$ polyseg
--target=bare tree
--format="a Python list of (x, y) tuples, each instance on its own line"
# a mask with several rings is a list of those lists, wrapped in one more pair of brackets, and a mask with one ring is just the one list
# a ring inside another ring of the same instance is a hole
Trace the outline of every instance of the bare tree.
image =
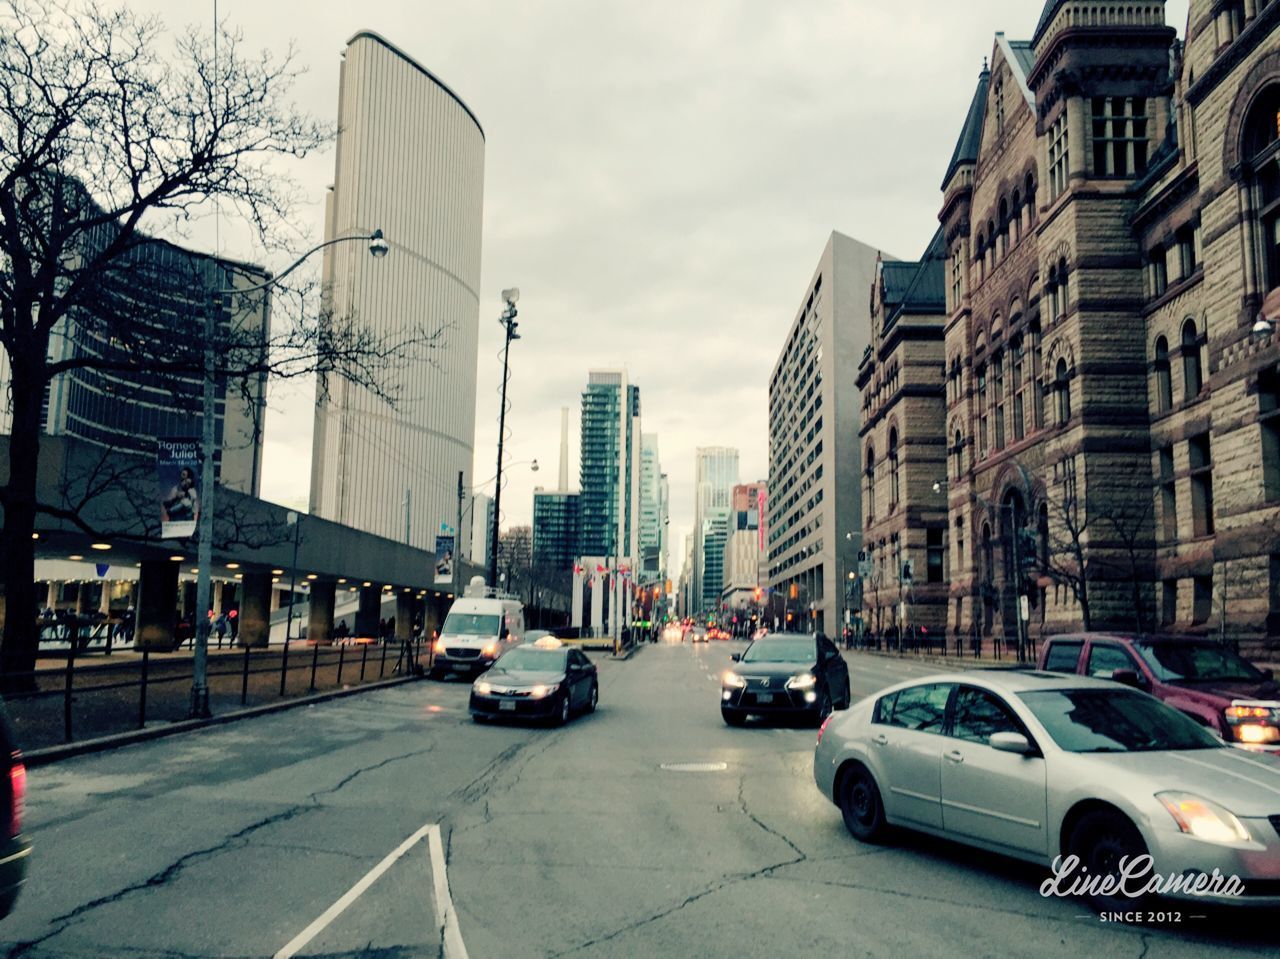
[(1090, 509), (1078, 492), (1077, 480), (1073, 472), (1068, 472), (1061, 482), (1051, 486), (1044, 501), (1048, 512), (1047, 542), (1040, 558), (1043, 573), (1056, 583), (1068, 587), (1081, 610), (1082, 628), (1087, 631), (1091, 629), (1090, 583), (1098, 577), (1099, 566), (1087, 545), (1092, 527), (1098, 524), (1100, 517)]
[(1123, 558), (1121, 572), (1130, 583), (1135, 628), (1138, 633), (1146, 633), (1151, 626), (1147, 617), (1147, 606), (1142, 587), (1146, 579), (1144, 558), (1151, 558), (1152, 539), (1153, 499), (1146, 495), (1130, 504), (1115, 504), (1103, 512), (1100, 519), (1112, 532), (1122, 551)]
[[(173, 248), (153, 238), (159, 232), (182, 239), (191, 225), (217, 208), (248, 223), (268, 251), (301, 241), (287, 228), (299, 191), (279, 161), (306, 156), (332, 139), (332, 129), (293, 109), (286, 96), (297, 74), (290, 52), (280, 58), (246, 53), (240, 34), (219, 28), (214, 35), (191, 30), (176, 37), (171, 58), (160, 53), (166, 37), (158, 20), (92, 4), (69, 6), (33, 0), (0, 0), (0, 340), (9, 369), (10, 463), (0, 497), (4, 512), (3, 576), (7, 610), (0, 664), (5, 674), (31, 669), (36, 651), (33, 531), (40, 511), (79, 526), (94, 483), (54, 504), (37, 500), (44, 395), (58, 375), (89, 372), (148, 378), (175, 386), (203, 376), (204, 338), (164, 336), (165, 320), (135, 292), (186, 283), (199, 292), (249, 284), (223, 261), (169, 255)], [(322, 389), (332, 377), (355, 383), (391, 402), (395, 396), (383, 387), (388, 369), (411, 359), (417, 346), (431, 347), (440, 333), (412, 330), (392, 338), (382, 337), (351, 316), (316, 315), (280, 309), (270, 325), (222, 321), (217, 328), (215, 374), (228, 399), (253, 400), (266, 377), (319, 374)], [(228, 311), (240, 316), (251, 304), (233, 296)]]

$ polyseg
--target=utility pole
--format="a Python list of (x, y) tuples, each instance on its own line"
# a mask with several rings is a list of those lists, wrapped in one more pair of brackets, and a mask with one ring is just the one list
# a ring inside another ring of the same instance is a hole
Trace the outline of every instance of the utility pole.
[(520, 338), (516, 331), (518, 325), (514, 319), (518, 315), (515, 306), (519, 296), (519, 289), (512, 288), (503, 291), (502, 296), (507, 305), (499, 321), (505, 328), (505, 338), (503, 356), (503, 374), (501, 388), (499, 428), (497, 447), (497, 470), (494, 497), (494, 523), (490, 533), (489, 586), (497, 587), (497, 570), (500, 518), (501, 520), (500, 504), (502, 488), (503, 447), (505, 430), (506, 400), (509, 372), (509, 351), (512, 340)]
[(453, 591), (455, 599), (461, 595), (461, 527), (463, 519), (464, 481), (464, 472), (459, 470), (457, 485), (457, 520), (455, 530), (453, 577)]

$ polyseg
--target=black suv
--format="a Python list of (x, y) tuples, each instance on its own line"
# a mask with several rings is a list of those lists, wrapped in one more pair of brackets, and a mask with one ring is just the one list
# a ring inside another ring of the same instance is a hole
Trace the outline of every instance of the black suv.
[(721, 709), (723, 720), (730, 725), (742, 725), (749, 715), (786, 715), (804, 717), (817, 726), (834, 709), (847, 709), (851, 700), (848, 667), (834, 643), (823, 634), (771, 633), (751, 643), (743, 653), (731, 656), (735, 666), (722, 676)]

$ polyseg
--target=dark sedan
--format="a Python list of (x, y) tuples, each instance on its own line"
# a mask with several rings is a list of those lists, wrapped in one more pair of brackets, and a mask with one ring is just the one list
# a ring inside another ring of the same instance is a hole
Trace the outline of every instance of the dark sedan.
[(21, 754), (16, 747), (2, 702), (0, 702), (0, 753), (7, 763), (7, 775), (0, 769), (0, 812), (5, 817), (0, 833), (0, 919), (9, 914), (25, 880), (30, 849), (30, 845), (21, 832), (26, 773)]
[(722, 676), (721, 710), (725, 723), (735, 726), (742, 725), (749, 715), (773, 715), (802, 717), (817, 725), (834, 709), (846, 709), (851, 701), (848, 667), (835, 644), (822, 634), (773, 633), (751, 643), (743, 653), (731, 656), (737, 665)]
[(597, 706), (599, 687), (596, 667), (580, 650), (564, 647), (557, 639), (545, 638), (532, 645), (524, 644), (504, 653), (488, 672), (473, 684), (469, 707), (473, 719), (478, 722), (494, 717), (511, 717), (552, 720), (559, 724), (566, 723), (575, 712), (593, 712)]

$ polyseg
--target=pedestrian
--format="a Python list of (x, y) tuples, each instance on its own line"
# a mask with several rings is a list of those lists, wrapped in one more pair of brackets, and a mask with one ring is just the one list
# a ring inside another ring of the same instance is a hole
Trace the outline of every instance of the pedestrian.
[(387, 624), (385, 618), (380, 618), (379, 622), (378, 631), (379, 639), (386, 644), (387, 641)]
[(121, 619), (121, 625), (126, 642), (132, 643), (134, 635), (134, 631), (136, 616), (134, 607), (130, 604), (127, 608)]
[(224, 637), (228, 629), (228, 619), (226, 613), (221, 613), (214, 622), (213, 628), (217, 638), (219, 648), (222, 646)]
[(236, 642), (238, 635), (239, 622), (238, 611), (234, 606), (227, 614), (230, 637), (233, 644)]
[(396, 626), (395, 617), (392, 616), (387, 618), (387, 626), (388, 640), (394, 640), (396, 633)]

